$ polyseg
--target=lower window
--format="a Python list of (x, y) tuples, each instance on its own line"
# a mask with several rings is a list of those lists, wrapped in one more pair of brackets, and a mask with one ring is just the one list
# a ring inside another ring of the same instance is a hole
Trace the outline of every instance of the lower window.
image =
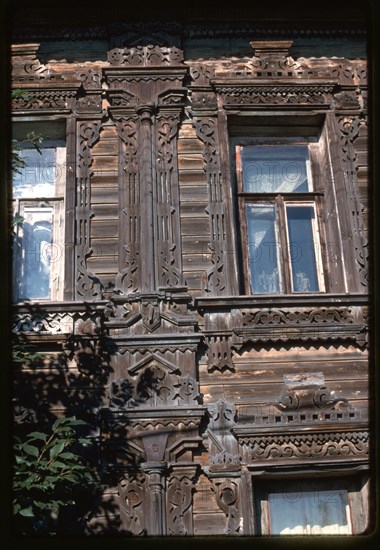
[(350, 476), (348, 478), (292, 479), (272, 481), (261, 481), (254, 486), (257, 532), (264, 535), (343, 535), (358, 534), (366, 530), (368, 519), (368, 496), (365, 482)]

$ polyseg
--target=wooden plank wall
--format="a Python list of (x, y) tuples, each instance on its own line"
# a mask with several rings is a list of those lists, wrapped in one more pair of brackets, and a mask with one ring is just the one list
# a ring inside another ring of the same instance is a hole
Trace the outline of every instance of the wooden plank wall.
[(202, 361), (199, 368), (200, 382), (200, 390), (204, 396), (204, 402), (214, 402), (222, 398), (236, 403), (241, 415), (245, 416), (260, 413), (260, 407), (277, 401), (283, 388), (284, 375), (289, 374), (323, 372), (327, 389), (331, 391), (333, 398), (347, 398), (355, 408), (366, 411), (368, 406), (368, 359), (367, 352), (348, 344), (344, 345), (328, 345), (322, 346), (301, 347), (293, 346), (288, 348), (249, 350), (241, 354), (235, 354), (234, 359), (236, 372), (208, 372), (206, 362)]
[(194, 297), (201, 294), (207, 269), (211, 266), (208, 245), (210, 240), (209, 223), (209, 217), (206, 211), (208, 200), (207, 184), (202, 153), (203, 147), (202, 143), (196, 136), (195, 128), (190, 122), (186, 122), (180, 127), (178, 142), (178, 161), (180, 196), (180, 216), (184, 277), (190, 292)]
[(119, 213), (118, 202), (118, 138), (115, 126), (107, 126), (101, 131), (99, 140), (92, 149), (93, 161), (93, 174), (91, 180), (91, 206), (94, 216), (91, 221), (91, 245), (93, 249), (93, 254), (88, 260), (88, 269), (96, 273), (104, 286), (106, 298), (112, 291), (118, 269), (118, 217)]

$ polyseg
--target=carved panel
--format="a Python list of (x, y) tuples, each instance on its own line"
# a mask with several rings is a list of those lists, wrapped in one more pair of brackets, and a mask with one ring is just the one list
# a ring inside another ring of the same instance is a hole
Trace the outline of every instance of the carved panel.
[(61, 334), (94, 335), (100, 331), (101, 321), (100, 315), (93, 315), (82, 312), (37, 312), (35, 313), (21, 313), (14, 315), (12, 319), (13, 323), (12, 332), (17, 333), (32, 333), (44, 335), (45, 334)]
[(120, 482), (118, 487), (119, 493), (119, 500), (121, 524), (124, 529), (134, 535), (141, 535), (145, 533), (145, 521), (146, 521), (144, 508), (145, 486), (145, 476), (139, 472), (135, 474), (130, 474), (128, 478)]
[(111, 407), (122, 408), (145, 407), (162, 407), (171, 405), (186, 405), (197, 404), (199, 396), (198, 382), (190, 375), (180, 375), (170, 372), (157, 362), (153, 362), (142, 370), (135, 381), (131, 378), (114, 380), (111, 384), (110, 389), (110, 403)]
[(59, 89), (53, 90), (41, 89), (39, 90), (26, 90), (24, 95), (21, 97), (16, 97), (12, 99), (12, 110), (32, 110), (67, 110), (72, 109), (73, 101), (77, 94), (77, 90)]
[(243, 310), (239, 313), (240, 323), (234, 329), (233, 348), (239, 349), (244, 342), (281, 342), (294, 340), (305, 341), (352, 340), (360, 346), (365, 345), (365, 325), (355, 318), (351, 308), (343, 307), (327, 307), (322, 306), (314, 308), (267, 309)]
[(192, 503), (193, 481), (191, 473), (181, 468), (176, 468), (167, 481), (167, 531), (169, 535), (182, 535), (193, 534), (192, 517)]
[(224, 531), (225, 535), (235, 535), (239, 534), (240, 528), (240, 521), (238, 497), (238, 482), (230, 480), (219, 480), (214, 482), (217, 503), (226, 515), (227, 519)]
[(222, 372), (227, 369), (235, 372), (235, 367), (232, 358), (231, 339), (231, 335), (206, 335), (207, 354), (208, 358), (207, 370), (211, 372), (215, 370)]
[(258, 435), (248, 437), (244, 437), (239, 440), (241, 444), (249, 446), (249, 453), (250, 461), (266, 461), (282, 459), (325, 459), (329, 460), (337, 458), (350, 458), (367, 457), (369, 448), (369, 436), (368, 431), (345, 431), (347, 432), (327, 433), (309, 433)]
[(314, 105), (330, 103), (334, 87), (330, 85), (300, 85), (295, 83), (294, 85), (258, 85), (252, 84), (252, 86), (217, 86), (217, 90), (221, 97), (224, 104), (229, 104), (236, 105), (243, 104), (262, 105), (270, 104), (279, 105), (298, 105), (305, 104)]
[(207, 406), (210, 419), (209, 426), (207, 432), (209, 439), (209, 472), (232, 471), (240, 470), (240, 459), (237, 442), (230, 429), (235, 426), (236, 408), (234, 403), (227, 402), (222, 399), (215, 403), (211, 403)]
[(87, 269), (87, 259), (92, 253), (92, 249), (90, 245), (90, 224), (93, 213), (90, 209), (90, 183), (92, 159), (91, 150), (92, 146), (98, 141), (101, 127), (101, 123), (92, 121), (90, 122), (78, 122), (78, 175), (77, 197), (76, 214), (77, 239), (76, 250), (76, 294), (79, 299), (88, 300), (101, 299), (101, 284), (98, 278), (94, 273)]
[(166, 66), (179, 64), (183, 62), (183, 51), (175, 47), (163, 47), (155, 45), (140, 46), (142, 45), (131, 48), (115, 48), (109, 51), (108, 56), (108, 60), (111, 65), (124, 65), (145, 67), (161, 65)]

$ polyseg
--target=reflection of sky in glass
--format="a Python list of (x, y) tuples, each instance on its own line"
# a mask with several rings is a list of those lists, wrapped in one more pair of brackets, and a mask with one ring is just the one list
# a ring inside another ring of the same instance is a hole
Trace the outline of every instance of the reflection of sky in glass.
[(273, 493), (269, 495), (268, 501), (270, 517), (270, 534), (292, 535), (303, 534), (309, 535), (328, 534), (347, 534), (351, 533), (351, 528), (349, 524), (347, 491), (344, 490), (312, 491)]
[(56, 150), (53, 148), (42, 148), (40, 153), (34, 149), (24, 149), (19, 152), (19, 156), (26, 164), (19, 169), (20, 173), (13, 172), (13, 194), (14, 198), (50, 197), (54, 196), (55, 190), (56, 168)]
[(277, 260), (277, 250), (275, 234), (275, 210), (274, 206), (267, 205), (263, 206), (255, 205), (247, 205), (246, 211), (247, 219), (248, 241), (249, 255), (251, 275), (252, 291), (256, 293), (263, 293), (278, 292), (280, 288)]
[(242, 162), (244, 191), (249, 192), (271, 193), (278, 192), (305, 192), (309, 191), (309, 186), (306, 162), (309, 158), (309, 153), (307, 145), (276, 145), (270, 146), (266, 145), (264, 146), (246, 146), (242, 148)]
[(50, 295), (51, 248), (52, 238), (53, 208), (49, 207), (42, 208), (26, 207), (24, 213), (22, 248), (22, 270), (23, 274), (22, 283), (22, 289), (20, 289), (20, 298), (35, 298), (48, 299)]
[(286, 206), (287, 213), (290, 253), (291, 257), (293, 284), (293, 290), (296, 292), (310, 292), (319, 290), (317, 276), (312, 221), (315, 215), (313, 206)]

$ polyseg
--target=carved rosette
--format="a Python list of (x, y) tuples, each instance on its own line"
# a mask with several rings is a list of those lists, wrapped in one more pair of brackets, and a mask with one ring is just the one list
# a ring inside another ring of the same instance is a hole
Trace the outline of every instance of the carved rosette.
[(223, 294), (226, 289), (226, 251), (227, 251), (225, 202), (218, 149), (217, 122), (216, 118), (204, 117), (194, 118), (194, 123), (198, 137), (204, 144), (203, 156), (204, 160), (204, 165), (207, 177), (209, 202), (208, 205), (208, 211), (210, 222), (210, 232), (211, 242), (208, 244), (211, 251), (211, 259), (213, 266), (205, 273), (205, 292), (214, 295), (218, 295)]
[(87, 269), (87, 259), (92, 253), (92, 249), (90, 245), (90, 225), (93, 214), (90, 208), (90, 189), (91, 167), (92, 161), (91, 148), (98, 140), (101, 127), (101, 122), (98, 121), (78, 122), (78, 132), (77, 193), (76, 215), (77, 229), (76, 240), (77, 238), (76, 253), (76, 295), (78, 299), (87, 300), (99, 300), (101, 297), (101, 284), (98, 278), (94, 273)]
[(355, 250), (355, 259), (358, 270), (360, 284), (363, 290), (368, 289), (368, 257), (369, 259), (368, 243), (365, 234), (362, 215), (365, 209), (358, 192), (357, 169), (358, 169), (357, 156), (355, 149), (355, 140), (359, 137), (360, 133), (361, 127), (367, 125), (367, 120), (361, 116), (337, 116), (337, 123), (340, 131), (342, 155), (341, 156), (347, 191), (347, 197), (349, 204), (348, 209), (352, 216), (352, 222), (353, 238)]

